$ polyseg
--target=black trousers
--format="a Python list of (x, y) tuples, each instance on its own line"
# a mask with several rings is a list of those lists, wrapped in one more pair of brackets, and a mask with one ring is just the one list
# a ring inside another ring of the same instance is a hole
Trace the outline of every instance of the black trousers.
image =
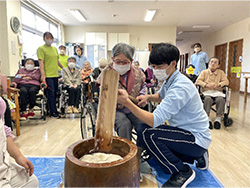
[(7, 101), (4, 97), (1, 98), (5, 101), (6, 105), (6, 109), (4, 115), (4, 117), (5, 125), (11, 128), (11, 130), (13, 130), (11, 120), (11, 113), (8, 102)]
[(73, 106), (77, 108), (79, 107), (80, 98), (81, 88), (80, 86), (75, 87), (77, 88), (71, 87), (72, 88), (67, 88), (67, 90), (69, 94), (69, 99), (68, 104), (69, 106)]
[(29, 109), (31, 109), (35, 106), (36, 102), (36, 94), (39, 92), (40, 86), (35, 85), (31, 84), (18, 84), (18, 88), (20, 89), (20, 101), (21, 99), (20, 103), (21, 111), (26, 111), (27, 105), (28, 103), (29, 105)]
[(137, 135), (137, 139), (138, 145), (144, 147), (150, 155), (158, 161), (159, 165), (164, 172), (168, 174), (172, 174), (180, 171), (183, 167), (183, 162), (186, 162), (192, 164), (195, 159), (203, 155), (207, 150), (199, 146), (195, 142), (195, 138), (191, 132), (175, 127), (163, 125), (153, 128), (143, 123), (136, 126)]

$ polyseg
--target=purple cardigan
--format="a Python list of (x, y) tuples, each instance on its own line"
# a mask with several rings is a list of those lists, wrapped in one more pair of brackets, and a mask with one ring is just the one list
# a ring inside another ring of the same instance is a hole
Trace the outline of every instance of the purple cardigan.
[[(40, 78), (41, 76), (40, 71), (39, 69), (35, 69), (31, 71), (26, 70), (25, 68), (20, 68), (22, 69), (19, 69), (14, 80), (15, 83), (20, 84), (31, 84), (35, 85), (40, 86)], [(19, 78), (18, 75), (20, 74), (24, 74), (28, 77), (29, 77), (33, 78), (31, 80), (27, 79)]]

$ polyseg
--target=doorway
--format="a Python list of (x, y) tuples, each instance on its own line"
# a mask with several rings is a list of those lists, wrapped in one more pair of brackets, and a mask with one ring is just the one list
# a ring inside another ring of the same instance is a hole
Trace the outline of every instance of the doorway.
[(234, 91), (240, 91), (240, 76), (237, 77), (237, 73), (233, 73), (231, 70), (231, 68), (236, 67), (241, 67), (241, 60), (242, 55), (243, 39), (241, 39), (239, 40), (230, 42), (229, 45), (229, 50), (228, 67), (228, 72), (229, 88), (231, 88), (233, 92)]
[(187, 65), (188, 65), (189, 53), (185, 53), (185, 54), (180, 55), (180, 70), (179, 68), (180, 72), (185, 73)]
[(226, 73), (226, 65), (227, 49), (227, 43), (223, 44), (222, 44), (215, 46), (214, 56), (219, 58), (221, 63), (220, 68), (222, 70)]

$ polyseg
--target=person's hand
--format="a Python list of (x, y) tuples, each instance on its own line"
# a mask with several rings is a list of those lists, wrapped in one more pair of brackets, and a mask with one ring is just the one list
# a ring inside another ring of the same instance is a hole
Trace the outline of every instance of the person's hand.
[(127, 91), (123, 89), (118, 89), (118, 92), (117, 103), (121, 104), (125, 106), (125, 105), (129, 100)]
[(58, 81), (60, 84), (62, 82), (62, 78), (59, 78)]
[(23, 77), (23, 79), (30, 80), (33, 78), (29, 77), (25, 77), (27, 76)]
[(32, 175), (34, 171), (34, 167), (30, 160), (29, 160), (25, 157), (22, 155), (21, 155), (17, 158), (16, 159), (17, 164), (18, 164), (24, 167), (27, 173), (29, 173), (29, 177), (30, 176)]
[(143, 107), (145, 107), (147, 103), (148, 97), (150, 96), (146, 95), (141, 95), (135, 98), (137, 99), (141, 102), (138, 103), (138, 106)]
[(41, 88), (45, 88), (46, 90), (47, 86), (46, 82), (42, 82), (40, 85)]
[(18, 87), (17, 86), (17, 83), (13, 82), (12, 83), (14, 88)]
[(207, 88), (214, 89), (215, 85), (214, 83), (208, 83), (204, 86)]
[(72, 88), (73, 86), (74, 85), (70, 85), (69, 88)]
[(20, 74), (17, 76), (24, 77), (27, 75), (25, 74)]
[(214, 83), (214, 88), (220, 88), (220, 85), (216, 83)]
[(72, 86), (75, 88), (77, 88), (77, 85)]
[(153, 84), (154, 84), (154, 80), (152, 79), (149, 81)]

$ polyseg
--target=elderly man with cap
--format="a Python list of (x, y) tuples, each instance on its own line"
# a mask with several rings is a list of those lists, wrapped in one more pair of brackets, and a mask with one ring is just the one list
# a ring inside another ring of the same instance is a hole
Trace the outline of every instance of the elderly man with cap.
[(99, 67), (96, 67), (90, 75), (91, 76), (96, 80), (100, 74), (103, 69), (109, 64), (107, 60), (108, 59), (102, 58), (99, 60)]
[(66, 87), (69, 94), (69, 98), (68, 105), (67, 113), (79, 113), (78, 109), (80, 100), (81, 86), (81, 74), (80, 70), (75, 68), (76, 64), (76, 58), (72, 56), (68, 58), (67, 61), (68, 66), (62, 69), (63, 73), (64, 87)]

